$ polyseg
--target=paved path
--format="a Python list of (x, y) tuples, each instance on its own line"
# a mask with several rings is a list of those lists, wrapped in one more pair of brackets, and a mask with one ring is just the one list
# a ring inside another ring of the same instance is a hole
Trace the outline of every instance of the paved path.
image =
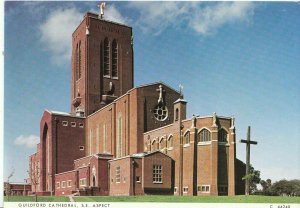
[(68, 195), (70, 202), (75, 202), (73, 198), (74, 195)]

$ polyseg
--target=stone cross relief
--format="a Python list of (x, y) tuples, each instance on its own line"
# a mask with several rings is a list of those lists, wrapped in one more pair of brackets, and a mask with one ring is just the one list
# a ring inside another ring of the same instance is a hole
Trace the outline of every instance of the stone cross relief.
[(159, 91), (159, 96), (158, 103), (164, 103), (163, 98), (163, 92), (165, 92), (163, 89), (162, 85), (159, 85), (159, 89), (155, 90), (158, 91)]

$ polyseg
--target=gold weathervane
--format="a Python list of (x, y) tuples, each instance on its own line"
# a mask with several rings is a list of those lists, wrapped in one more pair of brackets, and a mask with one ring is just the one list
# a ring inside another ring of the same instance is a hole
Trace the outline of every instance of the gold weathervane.
[(103, 19), (105, 6), (106, 4), (107, 3), (103, 2), (102, 3), (98, 5), (98, 6), (100, 10), (100, 19)]

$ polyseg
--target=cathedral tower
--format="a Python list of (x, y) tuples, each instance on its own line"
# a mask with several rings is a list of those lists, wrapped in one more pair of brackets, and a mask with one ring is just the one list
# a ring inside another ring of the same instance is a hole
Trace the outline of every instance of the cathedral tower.
[(99, 15), (91, 13), (87, 13), (83, 20), (73, 33), (72, 38), (72, 53), (71, 104), (71, 112), (87, 116), (98, 110), (126, 92), (133, 87), (133, 55), (132, 32), (132, 28), (128, 26), (106, 20)]

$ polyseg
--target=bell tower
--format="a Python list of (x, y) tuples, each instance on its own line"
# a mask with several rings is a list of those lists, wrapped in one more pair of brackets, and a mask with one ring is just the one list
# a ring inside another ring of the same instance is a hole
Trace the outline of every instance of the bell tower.
[(118, 97), (125, 93), (133, 87), (133, 55), (132, 28), (128, 26), (103, 19), (102, 10), (100, 15), (88, 12), (82, 21), (72, 35), (72, 67), (71, 90), (71, 112), (87, 116), (108, 104)]

